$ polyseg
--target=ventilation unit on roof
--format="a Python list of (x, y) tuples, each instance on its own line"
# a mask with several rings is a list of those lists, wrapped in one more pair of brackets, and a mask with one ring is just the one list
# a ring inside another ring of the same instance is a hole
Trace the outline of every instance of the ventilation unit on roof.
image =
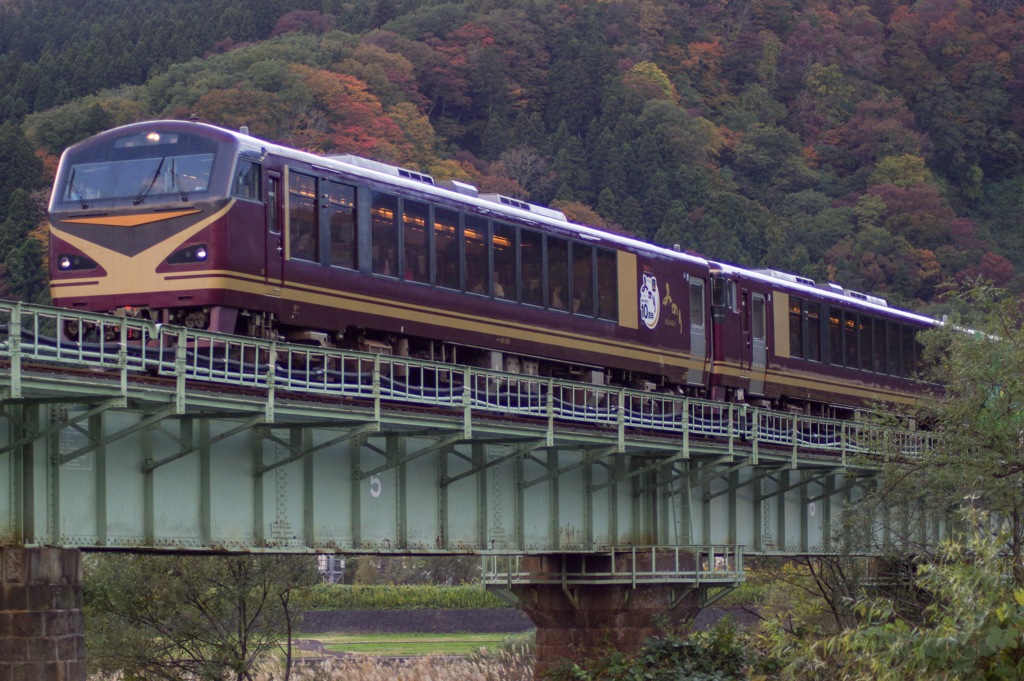
[(888, 304), (886, 300), (882, 298), (855, 291), (849, 290), (845, 293), (850, 297), (884, 307), (888, 307)]
[(563, 221), (567, 221), (566, 216), (561, 211), (529, 203), (499, 194), (481, 194), (479, 198), (540, 215), (553, 219)]
[(433, 177), (428, 174), (422, 173), (401, 168), (399, 168), (398, 171), (399, 176), (433, 185), (435, 184)]
[(442, 180), (437, 182), (437, 186), (453, 191), (466, 196), (477, 197), (479, 193), (478, 189), (473, 185), (452, 179)]
[(327, 156), (326, 158), (333, 160), (367, 169), (432, 185), (436, 185), (433, 177), (428, 174), (423, 173), (348, 154)]
[(767, 269), (761, 270), (754, 270), (758, 273), (762, 274), (793, 283), (795, 283), (811, 287), (815, 287), (815, 283), (813, 279), (808, 278), (795, 275), (775, 270)]

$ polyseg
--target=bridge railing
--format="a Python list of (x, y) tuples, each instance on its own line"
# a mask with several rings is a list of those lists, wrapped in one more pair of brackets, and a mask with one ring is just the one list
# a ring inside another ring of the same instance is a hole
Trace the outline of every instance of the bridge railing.
[(742, 547), (731, 545), (695, 545), (691, 546), (645, 546), (627, 547), (589, 554), (547, 556), (541, 555), (484, 555), (483, 560), (483, 580), (485, 585), (509, 588), (519, 585), (540, 585), (545, 584), (569, 586), (588, 584), (617, 584), (630, 585), (664, 583), (698, 586), (703, 584), (712, 585), (735, 584), (744, 580), (743, 554)]
[(478, 368), (405, 357), (255, 339), (156, 324), (144, 320), (0, 301), (0, 357), (10, 358), (12, 384), (17, 387), (23, 360), (119, 372), (123, 387), (130, 373), (141, 372), (176, 378), (181, 388), (188, 380), (259, 389), (366, 399), (458, 410), (468, 414), (490, 414), (576, 423), (622, 432), (626, 429), (670, 437), (723, 439), (792, 452), (815, 453), (836, 457), (880, 451), (879, 443), (886, 443), (886, 451), (914, 457), (931, 446), (930, 432), (881, 428), (864, 422), (818, 418), (736, 404)]

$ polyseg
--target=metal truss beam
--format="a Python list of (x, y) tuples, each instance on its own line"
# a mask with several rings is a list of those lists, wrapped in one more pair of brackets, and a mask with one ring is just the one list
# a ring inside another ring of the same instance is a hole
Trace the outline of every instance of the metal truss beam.
[[(341, 350), (297, 348), (336, 363), (356, 361), (373, 368), (373, 382), (320, 385), (266, 366), (207, 372), (186, 349), (223, 341), (189, 331), (139, 326), (139, 333), (174, 333), (178, 350), (156, 356), (128, 353), (123, 341), (84, 356), (77, 348), (26, 348), (13, 337), (0, 345), (0, 403), (0, 542), (108, 549), (367, 552), (590, 553), (617, 546), (719, 544), (759, 551), (811, 551), (828, 545), (831, 520), (875, 471), (869, 464), (849, 464), (848, 443), (868, 440), (846, 432), (859, 426), (673, 396), (578, 384), (563, 386), (556, 402), (554, 378), (540, 380), (543, 401), (493, 401), (488, 391), (538, 379), (465, 367), (458, 370), (462, 391), (394, 389), (396, 371), (453, 371), (407, 358), (379, 358)], [(251, 356), (280, 357), (291, 351), (284, 345), (239, 338)], [(838, 449), (799, 440), (816, 427), (829, 434)], [(0, 315), (45, 314), (32, 306), (5, 307), (0, 300)], [(67, 381), (67, 366), (90, 368), (89, 382)], [(600, 398), (572, 405), (576, 391)], [(117, 319), (120, 330), (136, 322)], [(139, 349), (161, 348), (162, 339)]]
[(142, 419), (136, 423), (116, 431), (104, 435), (102, 441), (96, 441), (59, 457), (59, 463), (65, 465), (84, 455), (93, 451), (102, 444), (107, 446), (121, 439), (156, 425), (175, 413), (174, 407), (167, 407), (160, 410), (143, 415)]
[[(337, 436), (313, 447), (302, 447), (300, 438), (295, 438), (301, 444), (295, 445), (278, 437), (271, 432), (271, 428), (280, 428), (280, 425), (260, 424), (259, 430), (267, 429), (262, 436), (268, 440), (274, 441), (292, 452), (291, 456), (270, 464), (257, 466), (254, 475), (259, 476), (283, 466), (293, 463), (313, 454), (369, 434), (379, 432), (379, 424), (375, 422), (370, 422), (349, 429)], [(244, 425), (221, 436), (225, 438), (245, 429)], [(287, 426), (294, 431), (302, 428), (298, 426)]]

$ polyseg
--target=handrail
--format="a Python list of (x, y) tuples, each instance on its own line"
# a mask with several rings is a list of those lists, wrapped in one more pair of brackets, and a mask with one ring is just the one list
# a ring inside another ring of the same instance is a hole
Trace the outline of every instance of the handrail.
[[(840, 457), (877, 450), (872, 444), (882, 441), (898, 444), (898, 453), (912, 457), (931, 446), (930, 432), (885, 428), (860, 422), (811, 417), (737, 404), (527, 375), (382, 354), (277, 342), (156, 324), (149, 321), (0, 300), (0, 356), (11, 359), (11, 397), (20, 397), (22, 366), (27, 361), (116, 371), (125, 392), (129, 374), (145, 372), (176, 379), (180, 402), (187, 382), (195, 381), (268, 390), (268, 414), (272, 414), (274, 397), (281, 391), (372, 400), (377, 414), (382, 402), (412, 403), (474, 414), (501, 414), (533, 419), (579, 423), (620, 433), (626, 428), (688, 440), (699, 437), (750, 443), (756, 453), (763, 445), (793, 452), (807, 452)], [(84, 340), (69, 340), (67, 332), (77, 333)]]
[(483, 556), (483, 580), (485, 585), (510, 587), (519, 584), (560, 584), (564, 585), (587, 584), (639, 584), (687, 582), (695, 584), (728, 584), (744, 580), (743, 547), (734, 545), (694, 545), (690, 546), (633, 546), (575, 555), (571, 561), (553, 559), (549, 556), (535, 556), (519, 554), (488, 554)]

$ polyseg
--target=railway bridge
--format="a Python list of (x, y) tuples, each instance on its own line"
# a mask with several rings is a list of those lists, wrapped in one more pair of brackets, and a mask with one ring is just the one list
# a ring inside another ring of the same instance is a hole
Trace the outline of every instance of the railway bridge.
[(484, 557), (486, 585), (513, 595), (537, 624), (539, 666), (604, 639), (629, 649), (653, 633), (652, 615), (691, 616), (742, 582), (745, 555), (828, 553), (832, 519), (873, 480), (874, 470), (861, 456), (877, 437), (897, 438), (904, 451), (928, 446), (923, 432), (875, 432), (863, 423), (806, 417), (723, 403), (397, 357), (225, 336), (129, 319), (0, 301), (0, 678), (85, 680), (80, 552), (84, 550), (406, 554), (473, 553)]

